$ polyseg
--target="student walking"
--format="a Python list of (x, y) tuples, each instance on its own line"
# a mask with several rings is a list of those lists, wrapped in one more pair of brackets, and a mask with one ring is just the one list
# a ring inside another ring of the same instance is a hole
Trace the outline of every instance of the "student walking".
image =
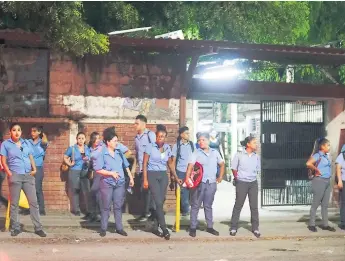
[[(197, 162), (203, 166), (203, 175), (202, 180), (198, 187), (191, 189), (191, 203), (190, 226), (189, 236), (196, 237), (197, 219), (201, 204), (203, 203), (207, 227), (207, 232), (216, 236), (220, 233), (213, 228), (213, 210), (212, 208), (215, 194), (217, 190), (217, 184), (222, 181), (224, 173), (224, 161), (218, 151), (209, 147), (209, 133), (200, 133), (198, 137), (198, 143), (200, 147), (194, 151), (189, 161), (186, 177), (186, 183), (190, 180), (191, 174), (194, 166)], [(220, 168), (219, 176), (217, 179), (217, 164)]]
[[(135, 138), (136, 158), (137, 163), (138, 161), (139, 171), (139, 176), (141, 180), (143, 186), (144, 177), (143, 176), (143, 160), (145, 151), (148, 146), (156, 141), (156, 137), (155, 133), (151, 131), (146, 128), (147, 118), (143, 115), (138, 115), (135, 120), (135, 126), (137, 134)], [(141, 194), (144, 198), (144, 211), (139, 219), (141, 221), (147, 220), (150, 216), (150, 212), (152, 213), (156, 208), (152, 199), (150, 189), (145, 190), (142, 186)]]
[(328, 221), (328, 206), (330, 198), (331, 190), (331, 186), (330, 179), (332, 175), (331, 166), (331, 160), (329, 156), (330, 146), (330, 142), (325, 138), (320, 138), (316, 140), (314, 148), (312, 155), (306, 164), (309, 169), (313, 171), (314, 174), (312, 178), (312, 190), (313, 198), (311, 207), (310, 212), (310, 217), (308, 229), (313, 232), (318, 232), (315, 224), (317, 207), (318, 208), (321, 203), (322, 224), (321, 229), (330, 231), (335, 233), (335, 228), (329, 226)]
[(43, 190), (44, 168), (44, 162), (47, 146), (48, 148), (48, 140), (46, 135), (43, 131), (43, 127), (35, 125), (31, 127), (31, 139), (28, 140), (31, 146), (33, 153), (33, 157), (36, 165), (37, 171), (35, 175), (35, 183), (36, 189), (37, 199), (39, 206), (39, 211), (41, 216), (46, 216), (44, 197)]
[[(189, 128), (185, 126), (179, 129), (179, 136), (177, 139), (177, 143), (173, 145), (172, 152), (173, 166), (176, 166), (176, 174), (178, 179), (176, 181), (181, 185), (186, 178), (186, 174), (189, 160), (191, 156), (194, 151), (194, 144), (189, 139)], [(189, 189), (184, 187), (181, 187), (181, 215), (186, 217), (189, 213), (190, 205), (189, 197)]]
[[(157, 137), (155, 142), (147, 145), (145, 151), (143, 161), (143, 174), (144, 180), (143, 185), (144, 189), (150, 189), (152, 196), (154, 202), (156, 207), (156, 211), (153, 211), (153, 217), (155, 224), (152, 232), (156, 235), (161, 237), (161, 236), (168, 240), (170, 239), (170, 234), (167, 228), (165, 218), (163, 207), (167, 190), (168, 183), (169, 181), (167, 173), (167, 165), (168, 165), (172, 174), (176, 177), (175, 169), (170, 159), (171, 155), (171, 149), (169, 145), (165, 141), (167, 135), (167, 131), (165, 126), (161, 125), (157, 125), (156, 137)], [(158, 229), (158, 224), (164, 233), (161, 234)]]
[(345, 145), (343, 145), (341, 151), (336, 160), (336, 178), (337, 184), (340, 194), (340, 202), (341, 200), (340, 207), (340, 223), (339, 227), (341, 230), (345, 230), (345, 190), (344, 186), (345, 182)]
[(90, 156), (90, 152), (89, 148), (85, 144), (86, 137), (83, 132), (79, 132), (76, 137), (77, 143), (67, 149), (64, 155), (64, 162), (70, 167), (68, 175), (68, 189), (71, 205), (71, 213), (77, 216), (81, 215), (80, 209), (79, 194), (81, 193), (83, 197), (86, 206), (86, 217), (90, 216), (88, 206), (89, 201), (90, 185), (89, 180), (87, 176), (89, 164)]
[(126, 190), (125, 185), (125, 179), (124, 168), (125, 168), (129, 177), (129, 186), (134, 187), (134, 181), (129, 168), (129, 164), (123, 153), (119, 150), (116, 149), (118, 144), (118, 137), (114, 130), (110, 128), (104, 130), (103, 134), (104, 144), (97, 153), (93, 153), (93, 167), (96, 172), (101, 175), (100, 184), (100, 190), (102, 206), (101, 213), (101, 227), (100, 236), (102, 237), (106, 236), (106, 232), (108, 227), (108, 222), (111, 202), (113, 203), (113, 207), (116, 229), (116, 233), (127, 237), (127, 233), (124, 231), (122, 221), (122, 207), (124, 203)]
[(11, 223), (11, 236), (18, 236), (21, 232), (20, 224), (18, 216), (19, 206), (19, 199), (21, 190), (23, 190), (28, 200), (30, 207), (30, 216), (35, 228), (35, 233), (41, 237), (46, 237), (46, 233), (42, 230), (42, 225), (40, 221), (39, 209), (37, 201), (35, 183), (36, 165), (33, 156), (33, 152), (29, 143), (29, 142), (21, 138), (22, 132), (21, 125), (15, 123), (10, 126), (10, 138), (1, 144), (0, 154), (3, 168), (8, 178), (11, 203), (11, 209), (10, 213)]
[(252, 231), (254, 235), (258, 238), (260, 237), (259, 226), (258, 199), (258, 188), (257, 173), (261, 170), (260, 157), (256, 153), (257, 146), (257, 142), (256, 138), (251, 136), (244, 138), (246, 139), (240, 143), (246, 149), (242, 152), (238, 152), (234, 157), (231, 163), (231, 166), (234, 177), (234, 183), (236, 187), (236, 198), (231, 220), (230, 235), (234, 236), (237, 234), (239, 218), (245, 201), (248, 195), (251, 214), (251, 219)]

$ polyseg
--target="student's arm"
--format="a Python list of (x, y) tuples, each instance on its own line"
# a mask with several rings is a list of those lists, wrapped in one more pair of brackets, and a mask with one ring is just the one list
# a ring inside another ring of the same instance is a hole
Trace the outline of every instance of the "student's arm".
[(75, 162), (71, 160), (72, 152), (72, 147), (69, 147), (66, 151), (63, 157), (63, 160), (65, 164), (71, 167), (72, 166), (76, 163)]
[(1, 158), (2, 165), (5, 173), (6, 173), (8, 177), (11, 177), (12, 175), (12, 173), (9, 168), (7, 164), (7, 156), (2, 155)]
[(184, 182), (180, 179), (178, 177), (176, 173), (176, 166), (173, 160), (173, 159), (177, 157), (173, 157), (173, 155), (170, 146), (169, 147), (166, 152), (168, 153), (168, 156), (169, 158), (167, 163), (170, 170), (170, 175), (171, 181), (175, 181), (179, 183), (181, 186), (183, 183)]
[(31, 165), (32, 170), (30, 174), (31, 176), (35, 176), (37, 170), (36, 167), (35, 162), (32, 155), (33, 154), (29, 154), (29, 157)]
[(238, 173), (239, 161), (239, 157), (238, 153), (236, 153), (232, 161), (231, 162), (231, 167), (233, 175), (235, 180), (238, 178)]
[(196, 162), (197, 154), (196, 156), (196, 151), (194, 151), (191, 155), (189, 161), (186, 174), (186, 178), (185, 181), (188, 181), (190, 178), (191, 174), (193, 170), (193, 168)]
[(341, 175), (341, 172), (342, 166), (345, 162), (344, 158), (342, 154), (342, 152), (337, 158), (335, 164), (336, 162), (336, 174), (338, 181), (337, 185), (339, 189), (343, 189), (343, 183)]
[[(168, 163), (172, 166), (171, 167), (173, 166), (175, 170), (175, 174), (176, 172), (176, 163), (177, 159), (176, 161), (177, 153), (177, 144), (174, 144), (172, 150), (170, 160), (172, 162)], [(171, 176), (171, 179), (173, 179), (177, 180), (175, 176)]]
[(311, 169), (311, 170), (315, 171), (315, 176), (320, 176), (321, 174), (319, 170), (315, 165), (316, 162), (320, 159), (320, 155), (318, 154), (314, 154), (314, 155), (310, 157), (306, 164), (307, 168)]
[(219, 172), (220, 174), (218, 178), (217, 179), (217, 183), (221, 183), (222, 182), (225, 169), (225, 166), (224, 161), (222, 157), (218, 151), (217, 153), (217, 162), (220, 168), (220, 172)]
[(104, 164), (104, 160), (103, 153), (101, 152), (96, 153), (98, 154), (93, 155), (92, 160), (93, 164), (93, 168), (95, 172), (99, 174), (105, 176), (110, 176), (117, 180), (119, 177), (119, 176), (118, 172), (112, 171), (108, 171), (104, 169), (103, 170)]
[(152, 150), (152, 145), (150, 144), (148, 144), (144, 153), (143, 162), (143, 167), (142, 165), (143, 173), (143, 178), (144, 180), (143, 185), (144, 189), (148, 189), (148, 178), (147, 167)]

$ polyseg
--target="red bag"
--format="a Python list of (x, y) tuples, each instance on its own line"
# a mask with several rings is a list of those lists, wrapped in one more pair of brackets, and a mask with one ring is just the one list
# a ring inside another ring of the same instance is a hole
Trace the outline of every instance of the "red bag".
[(194, 165), (190, 178), (184, 182), (182, 186), (191, 189), (198, 187), (202, 180), (203, 176), (203, 166), (198, 162), (197, 161)]

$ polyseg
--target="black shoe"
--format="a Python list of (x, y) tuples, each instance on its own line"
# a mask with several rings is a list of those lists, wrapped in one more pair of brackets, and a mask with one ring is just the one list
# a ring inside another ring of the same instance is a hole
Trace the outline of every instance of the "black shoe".
[(257, 230), (256, 230), (252, 231), (252, 232), (256, 238), (260, 238), (261, 236), (260, 232)]
[(117, 230), (116, 233), (123, 236), (128, 236), (128, 234), (123, 230)]
[(154, 229), (153, 231), (152, 229), (152, 233), (157, 236), (159, 237), (163, 237), (163, 233), (161, 233), (158, 229)]
[(22, 231), (16, 229), (11, 231), (11, 236), (14, 237), (18, 236), (21, 232)]
[(334, 227), (326, 226), (321, 226), (319, 227), (323, 230), (326, 230), (332, 232), (336, 232), (336, 229)]
[(195, 236), (196, 238), (196, 229), (190, 229), (189, 234), (189, 235), (194, 238)]
[(345, 230), (345, 225), (339, 225), (339, 227), (341, 230)]
[(101, 237), (105, 237), (106, 235), (106, 231), (101, 230), (99, 234)]
[(163, 235), (164, 239), (169, 240), (170, 240), (170, 234), (168, 230), (166, 229), (164, 230), (163, 231)]
[(100, 218), (97, 214), (93, 214), (92, 216), (91, 214), (89, 221), (93, 223), (94, 222), (100, 222)]
[(230, 232), (230, 236), (236, 236), (237, 232), (237, 230), (231, 229)]
[(75, 211), (77, 212), (73, 212), (71, 213), (75, 216), (81, 216), (81, 212), (79, 211)]
[(45, 210), (41, 210), (40, 212), (40, 216), (46, 216), (46, 211)]
[(312, 232), (317, 232), (317, 228), (314, 226), (308, 226), (308, 229)]
[(219, 232), (217, 231), (213, 228), (207, 228), (206, 232), (207, 232), (215, 236), (219, 236)]
[(187, 211), (186, 213), (182, 213), (181, 216), (185, 217), (189, 215), (189, 213)]
[(92, 214), (90, 213), (88, 213), (81, 219), (86, 220), (90, 220), (92, 216)]
[(37, 230), (39, 231), (35, 231), (35, 234), (41, 237), (45, 237), (48, 235), (42, 230)]

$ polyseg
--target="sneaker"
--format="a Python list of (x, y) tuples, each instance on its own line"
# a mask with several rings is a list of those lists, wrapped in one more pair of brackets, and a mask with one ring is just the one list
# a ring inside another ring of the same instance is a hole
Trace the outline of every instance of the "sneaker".
[(196, 229), (190, 229), (189, 234), (189, 235), (194, 238), (195, 236), (196, 238)]
[(11, 231), (11, 236), (14, 237), (18, 236), (21, 232), (20, 230), (16, 229)]
[(153, 231), (152, 229), (152, 233), (157, 236), (159, 237), (163, 237), (163, 233), (161, 233), (158, 229), (154, 229)]
[(314, 226), (308, 226), (308, 229), (312, 232), (317, 232), (317, 228)]
[(46, 211), (45, 210), (41, 210), (40, 212), (40, 216), (46, 216)]
[(128, 236), (128, 234), (123, 230), (117, 230), (116, 233), (123, 236)]
[(39, 231), (35, 231), (35, 234), (41, 237), (45, 237), (48, 235), (42, 230), (37, 230)]
[(96, 214), (92, 214), (94, 215), (91, 215), (89, 220), (91, 223), (95, 222), (99, 222), (100, 221), (100, 217)]
[(261, 234), (260, 233), (258, 230), (253, 230), (255, 231), (252, 231), (256, 238), (260, 238)]
[(168, 230), (166, 229), (163, 230), (163, 235), (164, 239), (169, 240), (170, 240), (170, 234)]
[(336, 232), (336, 229), (334, 227), (326, 226), (321, 226), (319, 227), (323, 230), (326, 230), (332, 232)]
[(88, 213), (81, 219), (86, 220), (90, 220), (92, 216), (92, 214), (90, 213)]
[(77, 212), (73, 212), (71, 213), (75, 216), (81, 216), (81, 212), (79, 211), (75, 211)]
[(139, 222), (143, 222), (148, 220), (148, 215), (143, 215), (139, 217), (138, 220)]
[(236, 236), (237, 232), (238, 231), (233, 229), (231, 230), (230, 231), (230, 236)]
[(102, 230), (101, 230), (99, 234), (101, 237), (105, 237), (106, 235), (106, 231)]
[(207, 232), (215, 236), (219, 236), (219, 232), (217, 231), (213, 228), (207, 228), (206, 232)]

